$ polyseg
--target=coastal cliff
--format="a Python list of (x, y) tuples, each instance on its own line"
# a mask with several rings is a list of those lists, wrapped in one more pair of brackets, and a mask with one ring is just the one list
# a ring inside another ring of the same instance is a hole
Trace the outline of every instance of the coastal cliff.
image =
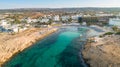
[(50, 29), (46, 28), (32, 28), (30, 29), (29, 29), (20, 33), (13, 35), (4, 34), (0, 34), (0, 67), (1, 67), (2, 64), (8, 60), (15, 54), (19, 52), (24, 50), (26, 48), (30, 47), (32, 45), (38, 40), (42, 39), (52, 33), (58, 30), (56, 29), (58, 28), (48, 28)]
[(96, 41), (92, 42), (88, 40), (88, 41), (84, 48), (82, 52), (83, 56), (84, 60), (85, 58), (86, 63), (88, 63), (90, 67), (120, 67), (120, 35), (107, 35), (107, 36), (100, 38), (101, 37), (96, 38)]

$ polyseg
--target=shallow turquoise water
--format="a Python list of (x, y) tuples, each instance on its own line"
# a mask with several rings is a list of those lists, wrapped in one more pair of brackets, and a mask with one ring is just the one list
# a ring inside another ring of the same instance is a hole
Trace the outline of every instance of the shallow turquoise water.
[(79, 52), (81, 48), (82, 42), (77, 41), (79, 40), (80, 33), (81, 34), (85, 32), (84, 30), (82, 31), (78, 31), (77, 28), (69, 28), (67, 29), (65, 30), (67, 31), (64, 31), (53, 34), (50, 36), (41, 41), (38, 42), (34, 45), (30, 47), (22, 52), (18, 54), (12, 58), (11, 59), (11, 60), (7, 62), (2, 66), (7, 67), (84, 67), (84, 66), (82, 62), (79, 57)]

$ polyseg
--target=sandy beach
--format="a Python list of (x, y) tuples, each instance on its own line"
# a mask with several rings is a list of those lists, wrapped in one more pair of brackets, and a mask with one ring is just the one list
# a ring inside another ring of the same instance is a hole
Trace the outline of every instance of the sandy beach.
[(1, 63), (2, 64), (8, 60), (15, 54), (19, 52), (24, 50), (24, 49), (29, 47), (35, 43), (37, 41), (44, 38), (45, 37), (58, 30), (56, 29), (58, 28), (48, 28), (50, 29), (46, 28), (33, 28), (29, 29), (14, 35), (12, 35), (1, 33), (0, 36), (0, 67), (1, 67)]

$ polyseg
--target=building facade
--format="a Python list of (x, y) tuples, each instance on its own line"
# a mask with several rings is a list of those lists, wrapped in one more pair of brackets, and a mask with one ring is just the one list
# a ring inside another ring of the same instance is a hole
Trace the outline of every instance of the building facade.
[(118, 26), (120, 26), (120, 19), (118, 18), (111, 18), (113, 19), (109, 19), (109, 25)]

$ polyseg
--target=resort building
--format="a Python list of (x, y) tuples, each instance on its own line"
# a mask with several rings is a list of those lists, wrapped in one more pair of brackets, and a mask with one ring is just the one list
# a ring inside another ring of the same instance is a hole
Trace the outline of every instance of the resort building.
[(78, 20), (78, 17), (81, 17), (78, 15), (73, 15), (70, 17), (74, 20)]
[(85, 26), (88, 24), (85, 22), (83, 22), (82, 25)]
[(21, 32), (25, 30), (29, 28), (25, 27), (20, 27), (19, 23), (18, 25), (13, 25), (11, 26), (11, 30), (14, 30), (12, 31), (16, 33)]
[(71, 17), (69, 16), (63, 16), (61, 17), (62, 21), (69, 21), (67, 20)]
[(8, 28), (10, 25), (7, 20), (1, 20), (0, 22), (2, 27), (3, 26), (4, 28)]
[(112, 18), (110, 19), (109, 20), (109, 25), (118, 26), (120, 26), (120, 19), (118, 18)]
[(59, 15), (55, 15), (54, 17), (54, 21), (60, 21), (60, 19)]
[(44, 22), (46, 23), (49, 22), (49, 19), (45, 18), (44, 18), (40, 20), (41, 23), (45, 23)]
[(26, 19), (21, 19), (21, 21), (25, 21), (29, 24), (30, 23), (38, 22), (38, 19), (37, 19), (25, 18)]
[(32, 23), (32, 19), (30, 18), (28, 18), (27, 21), (27, 23)]
[(87, 15), (83, 15), (83, 17), (91, 17), (91, 15), (89, 14), (85, 14)]
[(105, 13), (98, 13), (95, 15), (99, 17), (102, 16), (113, 16), (114, 14), (109, 13), (111, 14)]

